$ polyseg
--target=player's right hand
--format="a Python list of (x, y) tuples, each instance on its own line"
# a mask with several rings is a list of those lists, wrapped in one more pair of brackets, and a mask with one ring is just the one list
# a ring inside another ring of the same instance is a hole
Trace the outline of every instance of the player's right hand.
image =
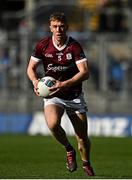
[(38, 83), (40, 79), (38, 79), (33, 82), (34, 90), (34, 91), (37, 96), (40, 96), (38, 90), (37, 92), (38, 88)]

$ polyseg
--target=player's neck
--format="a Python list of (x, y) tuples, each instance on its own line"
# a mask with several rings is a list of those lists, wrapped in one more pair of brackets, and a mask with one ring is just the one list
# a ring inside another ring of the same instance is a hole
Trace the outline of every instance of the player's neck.
[(59, 48), (63, 46), (66, 42), (67, 38), (67, 36), (63, 39), (58, 40), (54, 38), (54, 37), (53, 35), (54, 42)]

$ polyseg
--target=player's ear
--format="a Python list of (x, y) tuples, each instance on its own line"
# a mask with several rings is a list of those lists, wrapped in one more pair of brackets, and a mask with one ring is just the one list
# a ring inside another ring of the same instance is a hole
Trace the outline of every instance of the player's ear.
[(50, 25), (49, 27), (51, 32), (53, 32), (52, 28), (51, 27)]

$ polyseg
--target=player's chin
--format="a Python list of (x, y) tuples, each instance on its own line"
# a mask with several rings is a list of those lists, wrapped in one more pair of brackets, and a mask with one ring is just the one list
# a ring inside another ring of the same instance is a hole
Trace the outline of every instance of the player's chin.
[(57, 35), (57, 40), (63, 39), (62, 38), (62, 36), (61, 35)]

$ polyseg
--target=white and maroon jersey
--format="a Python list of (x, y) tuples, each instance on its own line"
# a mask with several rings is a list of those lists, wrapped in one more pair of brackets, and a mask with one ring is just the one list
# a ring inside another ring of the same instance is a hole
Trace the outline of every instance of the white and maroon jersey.
[[(53, 38), (51, 37), (48, 37), (44, 38), (37, 43), (35, 48), (31, 57), (31, 59), (38, 62), (42, 62), (43, 64), (45, 75), (46, 76), (50, 76), (58, 80), (63, 81), (67, 80), (71, 78), (76, 74), (79, 72), (76, 64), (80, 63), (87, 60), (82, 48), (78, 42), (71, 37), (68, 37), (66, 43), (60, 48), (55, 44)], [(81, 93), (82, 89), (82, 83), (78, 83), (80, 84), (73, 86), (66, 90), (62, 92), (59, 92), (56, 96), (61, 98), (64, 99), (73, 99), (79, 95)]]

